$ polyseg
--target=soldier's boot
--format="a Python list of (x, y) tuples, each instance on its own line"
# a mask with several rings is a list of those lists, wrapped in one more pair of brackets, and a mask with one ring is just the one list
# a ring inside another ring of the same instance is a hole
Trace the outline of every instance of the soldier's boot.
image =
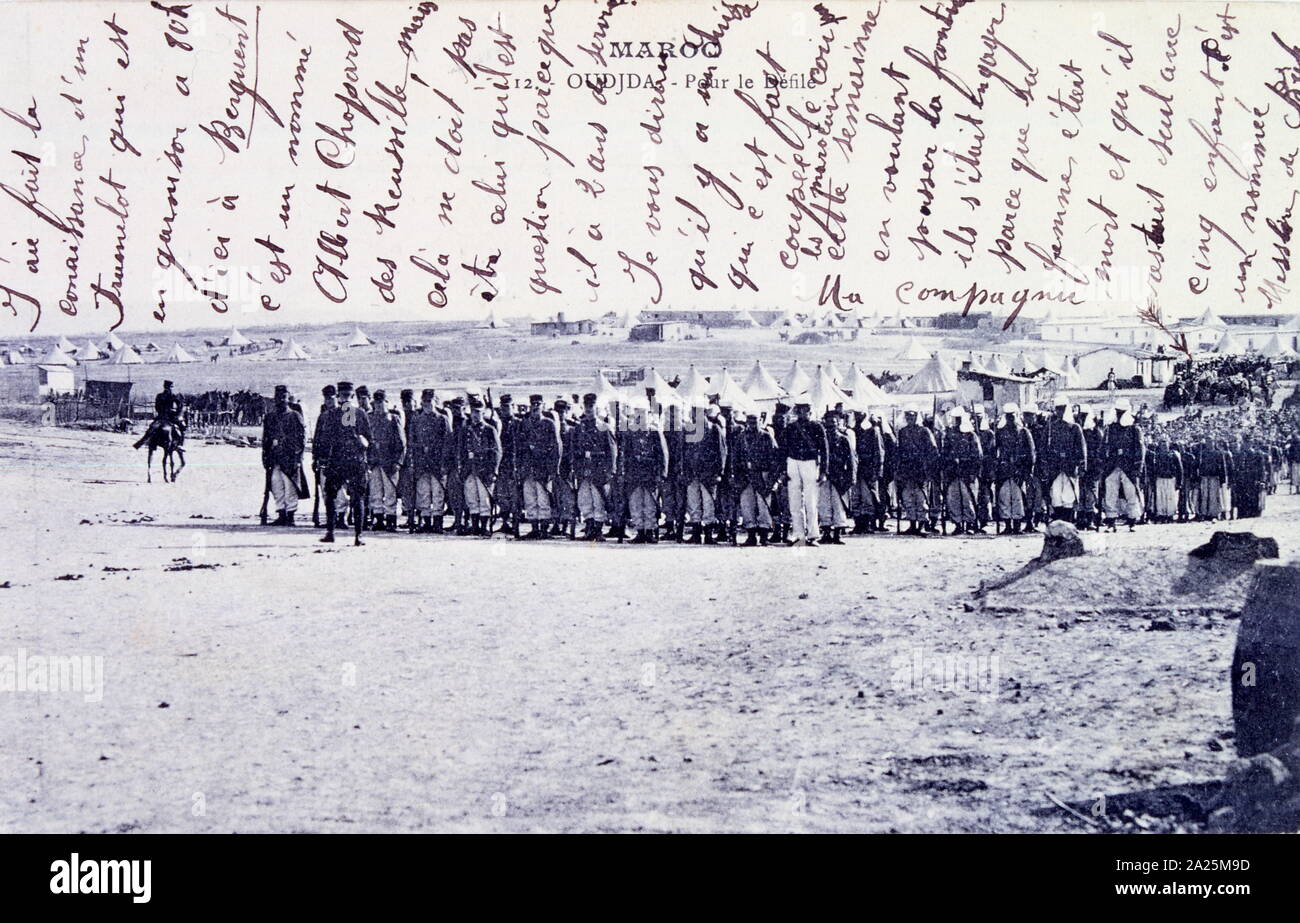
[(295, 518), (295, 512), (285, 512), (285, 522), (282, 524), (287, 527), (296, 527)]
[(284, 526), (286, 523), (286, 512), (283, 510), (278, 511), (276, 519), (272, 521), (269, 525), (274, 526)]
[(759, 544), (766, 547), (770, 541), (770, 530), (766, 529), (757, 529), (756, 532), (759, 540)]
[(598, 543), (606, 541), (606, 537), (603, 528), (603, 523), (592, 520), (592, 531), (591, 540)]
[(325, 535), (318, 540), (323, 543), (333, 543), (335, 542), (333, 522), (331, 522), (327, 527)]
[(417, 527), (416, 517), (412, 514), (408, 512), (406, 515), (406, 520), (402, 527), (405, 530), (413, 533)]
[(685, 539), (685, 543), (694, 544), (701, 544), (703, 527), (699, 524), (693, 524), (691, 527), (691, 531), (689, 537)]
[(718, 537), (719, 527), (715, 525), (707, 524), (702, 526), (703, 542), (705, 544), (713, 545), (718, 543)]
[(867, 517), (863, 516), (854, 516), (854, 527), (851, 534), (858, 535), (867, 534), (870, 530), (867, 521)]
[(746, 530), (747, 532), (747, 537), (742, 547), (754, 547), (758, 545), (758, 529), (750, 528)]
[(607, 537), (621, 540), (626, 538), (626, 530), (624, 525), (619, 524), (612, 527), (607, 534)]
[(390, 514), (385, 517), (385, 531), (392, 533), (396, 533), (398, 530), (398, 516), (395, 514)]

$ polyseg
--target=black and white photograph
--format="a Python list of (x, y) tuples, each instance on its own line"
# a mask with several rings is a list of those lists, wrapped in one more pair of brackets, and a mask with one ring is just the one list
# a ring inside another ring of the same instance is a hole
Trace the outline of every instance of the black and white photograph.
[[(107, 860), (123, 834), (1041, 834), (1155, 844), (1156, 870), (1110, 862), (1107, 892), (1249, 895), (1245, 836), (1198, 848), (1200, 835), (1300, 833), (1300, 307), (1291, 253), (1300, 153), (1300, 6), (1290, 2), (1046, 0), (566, 0), (23, 2), (0, 8), (0, 521), (0, 832), (87, 835)], [(56, 896), (147, 887), (65, 854), (36, 885)]]

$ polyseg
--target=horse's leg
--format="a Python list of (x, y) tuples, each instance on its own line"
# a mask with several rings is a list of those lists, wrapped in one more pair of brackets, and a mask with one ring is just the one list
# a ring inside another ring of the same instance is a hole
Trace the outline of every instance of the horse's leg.
[(173, 475), (172, 480), (175, 481), (179, 473), (185, 466), (185, 457), (184, 450), (177, 446), (174, 450), (176, 456), (179, 457), (180, 463), (179, 467), (176, 467), (175, 460), (173, 460)]
[(147, 460), (147, 483), (151, 483), (151, 467), (154, 450), (154, 446), (151, 444), (148, 449)]

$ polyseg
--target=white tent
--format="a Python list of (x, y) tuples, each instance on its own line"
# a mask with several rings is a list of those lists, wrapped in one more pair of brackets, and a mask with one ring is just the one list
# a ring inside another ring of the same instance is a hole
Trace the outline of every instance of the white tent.
[(596, 396), (597, 405), (606, 406), (611, 403), (621, 403), (627, 401), (627, 396), (610, 382), (603, 372), (597, 371), (595, 375), (595, 385), (593, 391)]
[(27, 359), (19, 350), (5, 350), (3, 356), (3, 364), (14, 365), (18, 365), (27, 364)]
[(56, 343), (39, 363), (43, 365), (52, 365), (75, 366), (77, 362), (72, 358)]
[(1022, 374), (1031, 375), (1039, 370), (1043, 366), (1038, 365), (1035, 360), (1030, 358), (1023, 350), (1017, 356), (1012, 365), (1012, 371), (1017, 374)]
[(812, 383), (811, 377), (802, 368), (796, 358), (789, 371), (781, 382), (781, 387), (790, 395), (798, 394), (806, 390)]
[(115, 350), (107, 364), (112, 365), (123, 365), (142, 364), (144, 361), (137, 351), (133, 348), (124, 344), (122, 347)]
[(755, 327), (760, 326), (749, 312), (742, 308), (735, 313), (734, 318), (734, 322), (737, 326), (744, 327)]
[(744, 385), (744, 389), (751, 399), (762, 401), (777, 400), (784, 396), (786, 392), (758, 360), (756, 361)]
[(67, 355), (70, 356), (77, 352), (77, 347), (69, 340), (65, 337), (60, 337), (55, 347)]
[(78, 356), (81, 361), (98, 360), (106, 358), (105, 356), (91, 340), (87, 340), (85, 345), (79, 351)]
[(1294, 358), (1298, 354), (1292, 349), (1283, 343), (1279, 334), (1275, 333), (1270, 337), (1260, 349), (1260, 354), (1265, 357), (1274, 358)]
[(725, 367), (716, 380), (717, 396), (717, 402), (720, 406), (728, 407), (748, 413), (757, 413), (759, 408), (755, 402), (729, 373)]
[(801, 327), (802, 325), (795, 314), (792, 309), (786, 309), (783, 313), (777, 316), (768, 326), (772, 328)]
[(999, 375), (1008, 375), (1012, 374), (1012, 368), (998, 355), (994, 354), (985, 366), (986, 371), (992, 374)]
[(811, 378), (808, 388), (793, 397), (794, 403), (809, 403), (814, 416), (819, 416), (841, 404), (850, 409), (858, 406), (854, 400), (835, 384), (824, 367), (820, 366)]
[(294, 340), (290, 337), (277, 352), (275, 356), (275, 360), (292, 360), (301, 361), (310, 359), (309, 354)]
[(905, 347), (892, 358), (902, 361), (923, 361), (930, 358), (930, 354), (920, 343), (915, 337), (909, 339)]
[(1189, 326), (1222, 330), (1226, 330), (1228, 325), (1209, 308), (1207, 307), (1203, 313), (1189, 324)]
[(825, 369), (831, 380), (838, 385), (842, 386), (844, 375), (835, 364), (833, 359), (826, 364)]
[(360, 347), (374, 345), (374, 341), (365, 334), (358, 325), (355, 329), (353, 334), (346, 344), (347, 347)]
[(126, 348), (126, 344), (114, 333), (110, 333), (107, 337), (105, 343), (107, 350), (114, 352)]
[(162, 361), (168, 363), (189, 363), (199, 361), (198, 359), (189, 353), (179, 344), (174, 344)]
[(690, 406), (707, 406), (710, 389), (708, 379), (702, 375), (691, 365), (676, 390), (679, 397)]
[(860, 409), (864, 407), (877, 406), (891, 402), (891, 396), (877, 385), (854, 362), (844, 380), (839, 383), (842, 389), (849, 392)]
[(1247, 351), (1244, 345), (1235, 337), (1229, 332), (1225, 332), (1219, 340), (1213, 351), (1220, 354), (1230, 354), (1239, 355), (1243, 354)]
[(681, 405), (683, 401), (678, 393), (662, 376), (655, 368), (651, 367), (644, 373), (640, 390), (653, 389), (655, 393), (655, 402), (666, 407), (670, 405)]
[(231, 346), (240, 346), (249, 345), (253, 342), (232, 326), (231, 332), (225, 339), (222, 345)]
[(918, 372), (903, 382), (897, 391), (902, 394), (924, 394), (956, 392), (959, 386), (956, 372), (936, 353)]

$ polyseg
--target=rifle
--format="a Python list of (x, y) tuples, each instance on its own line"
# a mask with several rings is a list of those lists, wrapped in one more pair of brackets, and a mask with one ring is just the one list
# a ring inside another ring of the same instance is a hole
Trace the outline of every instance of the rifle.
[(260, 522), (263, 526), (267, 525), (268, 515), (268, 504), (271, 491), (272, 468), (266, 467), (264, 470), (265, 475), (264, 480), (264, 489), (259, 516)]
[(312, 515), (314, 527), (320, 528), (320, 495), (321, 483), (319, 466), (313, 465), (314, 482), (315, 492), (313, 502), (313, 511)]

